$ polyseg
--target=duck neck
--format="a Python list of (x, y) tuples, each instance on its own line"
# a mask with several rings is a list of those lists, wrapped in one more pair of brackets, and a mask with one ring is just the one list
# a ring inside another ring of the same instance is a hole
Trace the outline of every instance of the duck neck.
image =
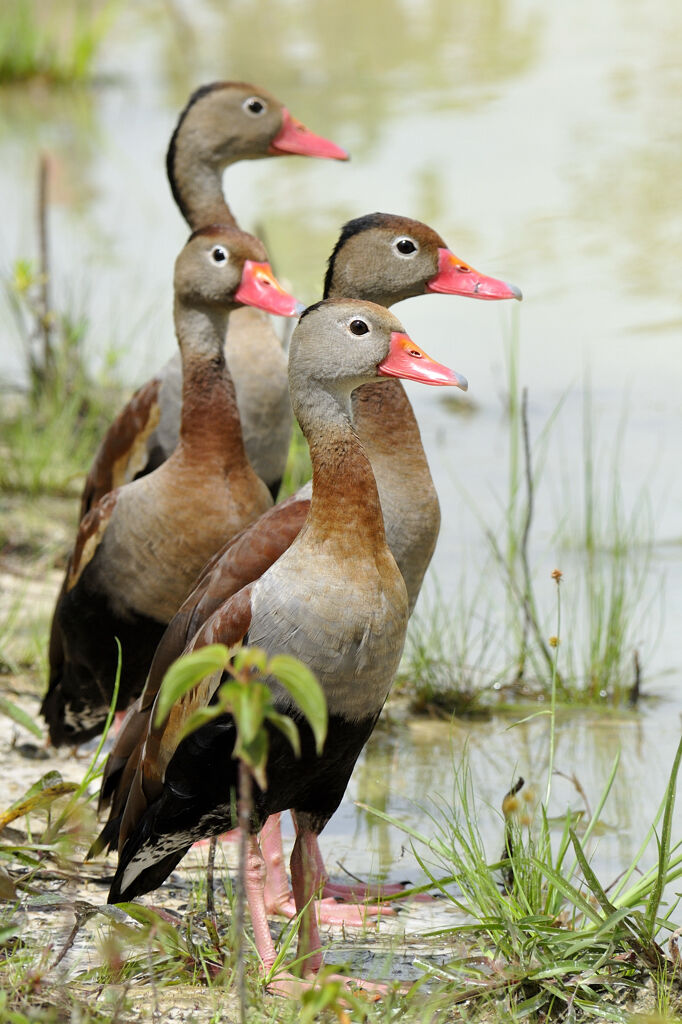
[(181, 212), (193, 230), (212, 224), (237, 226), (236, 221), (224, 197), (222, 185), (222, 177), (226, 164), (197, 152), (197, 139), (184, 120), (178, 128), (169, 148), (167, 158), (167, 171), (172, 193)]
[(228, 314), (225, 310), (198, 309), (184, 304), (176, 298), (174, 312), (176, 332), (181, 352), (183, 379), (179, 453), (193, 462), (214, 467), (217, 463), (225, 473), (246, 464), (246, 458), (234, 384), (225, 360), (224, 343)]
[[(418, 425), (402, 382), (396, 379), (384, 380), (365, 384), (352, 394), (352, 414), (353, 424), (360, 440), (366, 448), (375, 470), (384, 475), (384, 468), (374, 464), (374, 457), (385, 457), (387, 461), (386, 469), (403, 477), (410, 469), (419, 473), (429, 472)], [(325, 298), (340, 298), (345, 296), (375, 302), (388, 308), (399, 299), (387, 293), (384, 287), (376, 288), (368, 284), (360, 287), (346, 280), (343, 262), (336, 260), (333, 266), (333, 272), (326, 291)], [(410, 481), (405, 479), (405, 486), (410, 487)]]
[(344, 547), (352, 546), (355, 550), (374, 549), (385, 542), (384, 527), (377, 487), (371, 465), (363, 446), (351, 422), (349, 397), (335, 395), (325, 390), (309, 387), (295, 411), (309, 445), (313, 472), (313, 494), (307, 528), (308, 532), (327, 541), (336, 540)]

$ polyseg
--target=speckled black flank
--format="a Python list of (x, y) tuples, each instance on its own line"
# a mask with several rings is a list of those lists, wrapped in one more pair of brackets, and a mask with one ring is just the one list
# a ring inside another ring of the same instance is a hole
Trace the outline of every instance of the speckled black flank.
[(391, 220), (395, 220), (392, 215), (379, 212), (375, 212), (348, 221), (343, 227), (338, 240), (329, 258), (327, 271), (325, 276), (323, 296), (328, 297), (332, 282), (336, 257), (350, 237), (375, 227), (383, 227)]
[(183, 202), (175, 180), (175, 171), (174, 167), (178, 133), (188, 113), (195, 103), (211, 92), (228, 87), (234, 83), (219, 81), (201, 86), (193, 92), (180, 115), (169, 144), (166, 159), (167, 174), (173, 196), (183, 216), (189, 223), (188, 211)]
[[(196, 731), (181, 743), (168, 768), (162, 794), (150, 807), (128, 839), (122, 851), (109, 898), (110, 903), (131, 899), (160, 885), (198, 837), (217, 835), (234, 827), (233, 813), (238, 763), (231, 755), (235, 741), (234, 720), (229, 716), (222, 717)], [(376, 723), (377, 714), (355, 723), (331, 714), (325, 746), (321, 756), (316, 755), (313, 734), (303, 717), (292, 716), (297, 723), (301, 740), (301, 757), (296, 758), (288, 741), (278, 729), (268, 725), (269, 743), (267, 773), (269, 786), (266, 793), (254, 786), (253, 831), (257, 831), (270, 814), (292, 808), (307, 815), (313, 829), (319, 833), (340, 804), (357, 759)], [(123, 890), (122, 881), (126, 866), (146, 848), (148, 864)]]

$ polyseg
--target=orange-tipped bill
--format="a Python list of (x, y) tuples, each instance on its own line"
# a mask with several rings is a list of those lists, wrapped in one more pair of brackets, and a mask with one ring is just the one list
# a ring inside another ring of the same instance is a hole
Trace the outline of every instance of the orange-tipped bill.
[(240, 285), (235, 293), (235, 299), (242, 304), (252, 306), (270, 313), (283, 316), (295, 316), (300, 314), (301, 306), (295, 298), (283, 289), (275, 277), (268, 262), (263, 263), (247, 260), (244, 264)]
[(518, 287), (491, 277), (484, 276), (456, 257), (449, 249), (439, 248), (439, 271), (427, 284), (427, 289), (434, 292), (466, 296), (485, 300), (522, 299), (522, 292)]
[(270, 154), (291, 154), (342, 160), (348, 160), (349, 156), (347, 152), (333, 142), (313, 133), (291, 115), (287, 109), (283, 107), (282, 114), (282, 127), (270, 144), (269, 150)]
[(382, 375), (401, 378), (438, 386), (456, 386), (466, 391), (469, 385), (466, 378), (434, 360), (410, 339), (407, 334), (399, 332), (391, 332), (389, 355), (377, 366), (378, 373)]

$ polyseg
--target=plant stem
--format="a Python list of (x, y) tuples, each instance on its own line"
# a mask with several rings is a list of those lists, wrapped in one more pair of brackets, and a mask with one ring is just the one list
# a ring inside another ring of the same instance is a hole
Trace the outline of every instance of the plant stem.
[(251, 771), (244, 761), (239, 760), (238, 824), (240, 829), (239, 852), (239, 884), (237, 888), (235, 911), (236, 933), (235, 937), (236, 953), (236, 985), (239, 1002), (241, 1024), (246, 1024), (246, 995), (244, 949), (244, 932), (248, 843), (253, 802)]
[(47, 213), (49, 165), (47, 155), (43, 153), (40, 158), (38, 181), (38, 207), (39, 281), (38, 330), (42, 338), (43, 358), (42, 374), (43, 382), (51, 377), (54, 361), (51, 340), (49, 284), (50, 275), (48, 227)]
[(217, 842), (217, 837), (213, 836), (210, 840), (209, 845), (207, 863), (207, 892), (206, 896), (207, 912), (208, 916), (215, 922), (214, 873)]
[(520, 555), (524, 579), (524, 616), (519, 654), (517, 681), (521, 680), (524, 674), (531, 614), (532, 587), (528, 554), (528, 544), (534, 509), (534, 494), (528, 420), (528, 389), (524, 387), (522, 392), (521, 419), (525, 467), (525, 475), (527, 496), (526, 513), (520, 545)]
[(549, 762), (548, 767), (547, 784), (545, 798), (545, 807), (548, 808), (554, 767), (556, 728), (556, 697), (558, 673), (557, 668), (559, 646), (561, 631), (560, 576), (556, 579), (557, 595), (557, 616), (556, 645), (554, 652), (551, 685), (550, 728)]

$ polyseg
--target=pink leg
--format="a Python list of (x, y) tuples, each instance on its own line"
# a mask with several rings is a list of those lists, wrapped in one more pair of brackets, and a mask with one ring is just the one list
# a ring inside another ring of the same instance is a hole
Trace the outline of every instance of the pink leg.
[[(246, 894), (254, 935), (256, 947), (262, 963), (262, 973), (267, 974), (273, 967), (276, 957), (276, 953), (268, 925), (264, 896), (265, 866), (256, 838), (251, 836), (248, 841), (246, 876)], [(290, 972), (282, 971), (267, 986), (272, 993), (300, 999), (301, 994), (312, 987), (314, 983), (294, 976)], [(321, 954), (315, 919), (313, 914), (306, 930), (312, 946), (315, 946), (321, 964)]]
[(264, 898), (265, 866), (256, 837), (249, 835), (246, 870), (246, 896), (252, 923), (256, 947), (265, 971), (269, 971), (275, 962), (276, 954), (269, 928)]
[[(261, 833), (261, 848), (266, 864), (265, 902), (268, 913), (281, 915), (290, 918), (296, 917), (297, 907), (289, 886), (285, 869), (281, 833), (281, 814), (276, 814), (268, 819)], [(364, 927), (369, 919), (382, 914), (390, 916), (395, 914), (395, 910), (376, 906), (340, 906), (333, 895), (327, 893), (325, 888), (324, 893), (326, 898), (314, 901), (317, 919), (320, 924), (343, 924), (353, 927)], [(315, 872), (315, 890), (319, 891), (326, 885), (327, 877), (316, 836), (310, 833), (310, 846)]]
[[(353, 885), (334, 884), (330, 882), (317, 841), (315, 839), (315, 855), (318, 873), (323, 882), (322, 889), (322, 897), (343, 900), (359, 901), (380, 899), (384, 896), (399, 894), (405, 887), (404, 883), (397, 883), (373, 886), (360, 883)], [(387, 913), (387, 909), (371, 908), (380, 912)]]
[(285, 865), (281, 831), (281, 814), (277, 813), (267, 819), (260, 834), (260, 848), (266, 864), (265, 895), (265, 903), (268, 913), (275, 914), (282, 912), (282, 908), (287, 907), (292, 901)]
[(295, 904), (300, 917), (298, 941), (298, 959), (305, 959), (304, 972), (316, 974), (322, 965), (323, 960), (314, 903), (320, 882), (316, 854), (317, 844), (315, 835), (306, 828), (299, 828), (292, 853), (290, 863)]
[[(298, 831), (291, 858), (292, 879), (296, 905), (300, 915), (298, 950), (298, 959), (304, 961), (304, 979), (298, 979), (289, 974), (278, 975), (269, 985), (270, 990), (282, 995), (299, 998), (302, 992), (315, 986), (317, 974), (322, 966), (323, 960), (314, 901), (314, 896), (320, 881), (318, 863), (318, 847), (316, 837), (310, 830), (301, 827)], [(389, 990), (388, 986), (335, 974), (323, 975), (324, 984), (328, 981), (339, 981), (345, 990), (360, 988), (370, 993), (376, 999)]]

